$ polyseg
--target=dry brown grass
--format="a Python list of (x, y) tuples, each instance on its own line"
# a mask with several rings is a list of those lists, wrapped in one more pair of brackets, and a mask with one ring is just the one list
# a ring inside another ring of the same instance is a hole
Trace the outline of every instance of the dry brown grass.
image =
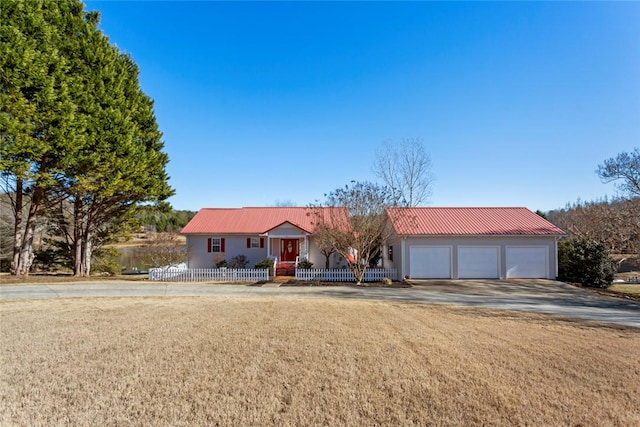
[(620, 297), (633, 300), (640, 301), (640, 284), (614, 284), (607, 288), (604, 294), (611, 296)]
[(0, 425), (461, 425), (640, 425), (640, 330), (612, 328), (591, 323), (567, 321), (541, 315), (401, 303), (330, 300), (189, 298), (110, 299), (106, 298), (0, 302)]
[(88, 282), (94, 282), (98, 283), (106, 281), (115, 281), (140, 282), (148, 280), (148, 275), (145, 274), (135, 275), (101, 276), (81, 277), (75, 277), (71, 274), (59, 273), (61, 274), (44, 273), (42, 274), (32, 274), (28, 276), (14, 276), (7, 274), (0, 274), (0, 286), (5, 285), (22, 285), (45, 284)]
[(619, 293), (636, 295), (640, 296), (640, 285), (634, 284), (612, 284), (608, 289), (608, 290)]

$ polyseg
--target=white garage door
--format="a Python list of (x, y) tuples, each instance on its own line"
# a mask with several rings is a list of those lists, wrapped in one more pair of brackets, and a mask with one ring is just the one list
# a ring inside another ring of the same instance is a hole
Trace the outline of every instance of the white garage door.
[(411, 246), (409, 254), (410, 274), (410, 278), (451, 278), (451, 248), (447, 246)]
[(547, 278), (547, 259), (548, 261), (547, 247), (542, 246), (538, 247), (506, 247), (506, 260), (507, 278)]
[(499, 278), (498, 264), (499, 254), (499, 247), (488, 247), (458, 247), (458, 278)]

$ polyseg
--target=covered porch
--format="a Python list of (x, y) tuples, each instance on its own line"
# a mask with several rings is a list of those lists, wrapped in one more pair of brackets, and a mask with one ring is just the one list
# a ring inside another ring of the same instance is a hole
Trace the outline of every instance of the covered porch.
[(267, 251), (267, 256), (274, 260), (274, 266), (276, 275), (295, 275), (295, 269), (299, 261), (309, 259), (309, 249), (310, 237), (309, 233), (290, 223), (286, 222), (260, 235), (266, 239)]

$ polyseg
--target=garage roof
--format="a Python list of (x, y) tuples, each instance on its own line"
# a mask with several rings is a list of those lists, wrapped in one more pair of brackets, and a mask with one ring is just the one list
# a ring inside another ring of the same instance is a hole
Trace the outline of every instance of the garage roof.
[[(181, 234), (263, 234), (285, 223), (289, 223), (308, 233), (312, 233), (319, 222), (315, 213), (320, 212), (325, 215), (325, 222), (330, 220), (329, 208), (287, 207), (244, 207), (240, 208), (202, 208), (182, 230)], [(347, 212), (345, 208), (335, 208), (335, 216), (347, 218)]]
[(414, 208), (389, 208), (388, 211), (396, 234), (401, 235), (566, 235), (563, 231), (537, 214), (524, 207), (486, 207), (482, 208), (470, 207), (450, 207), (446, 208), (432, 207), (416, 207)]

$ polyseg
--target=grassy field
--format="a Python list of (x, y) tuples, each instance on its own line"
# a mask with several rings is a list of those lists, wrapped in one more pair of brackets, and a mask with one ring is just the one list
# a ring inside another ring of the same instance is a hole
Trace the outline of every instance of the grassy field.
[(608, 327), (592, 323), (568, 321), (542, 315), (413, 304), (331, 300), (183, 298), (99, 299), (0, 301), (0, 425), (429, 425), (640, 425), (640, 330)]
[(607, 289), (613, 292), (632, 295), (640, 296), (640, 285), (634, 284), (617, 284), (617, 283), (612, 285)]
[(8, 274), (0, 274), (0, 285), (15, 285), (48, 284), (90, 282), (94, 282), (97, 284), (107, 281), (113, 281), (142, 282), (148, 280), (148, 274), (132, 275), (102, 276), (78, 277), (66, 273), (54, 274), (49, 273), (45, 274), (31, 274), (25, 277), (21, 276), (13, 276)]

